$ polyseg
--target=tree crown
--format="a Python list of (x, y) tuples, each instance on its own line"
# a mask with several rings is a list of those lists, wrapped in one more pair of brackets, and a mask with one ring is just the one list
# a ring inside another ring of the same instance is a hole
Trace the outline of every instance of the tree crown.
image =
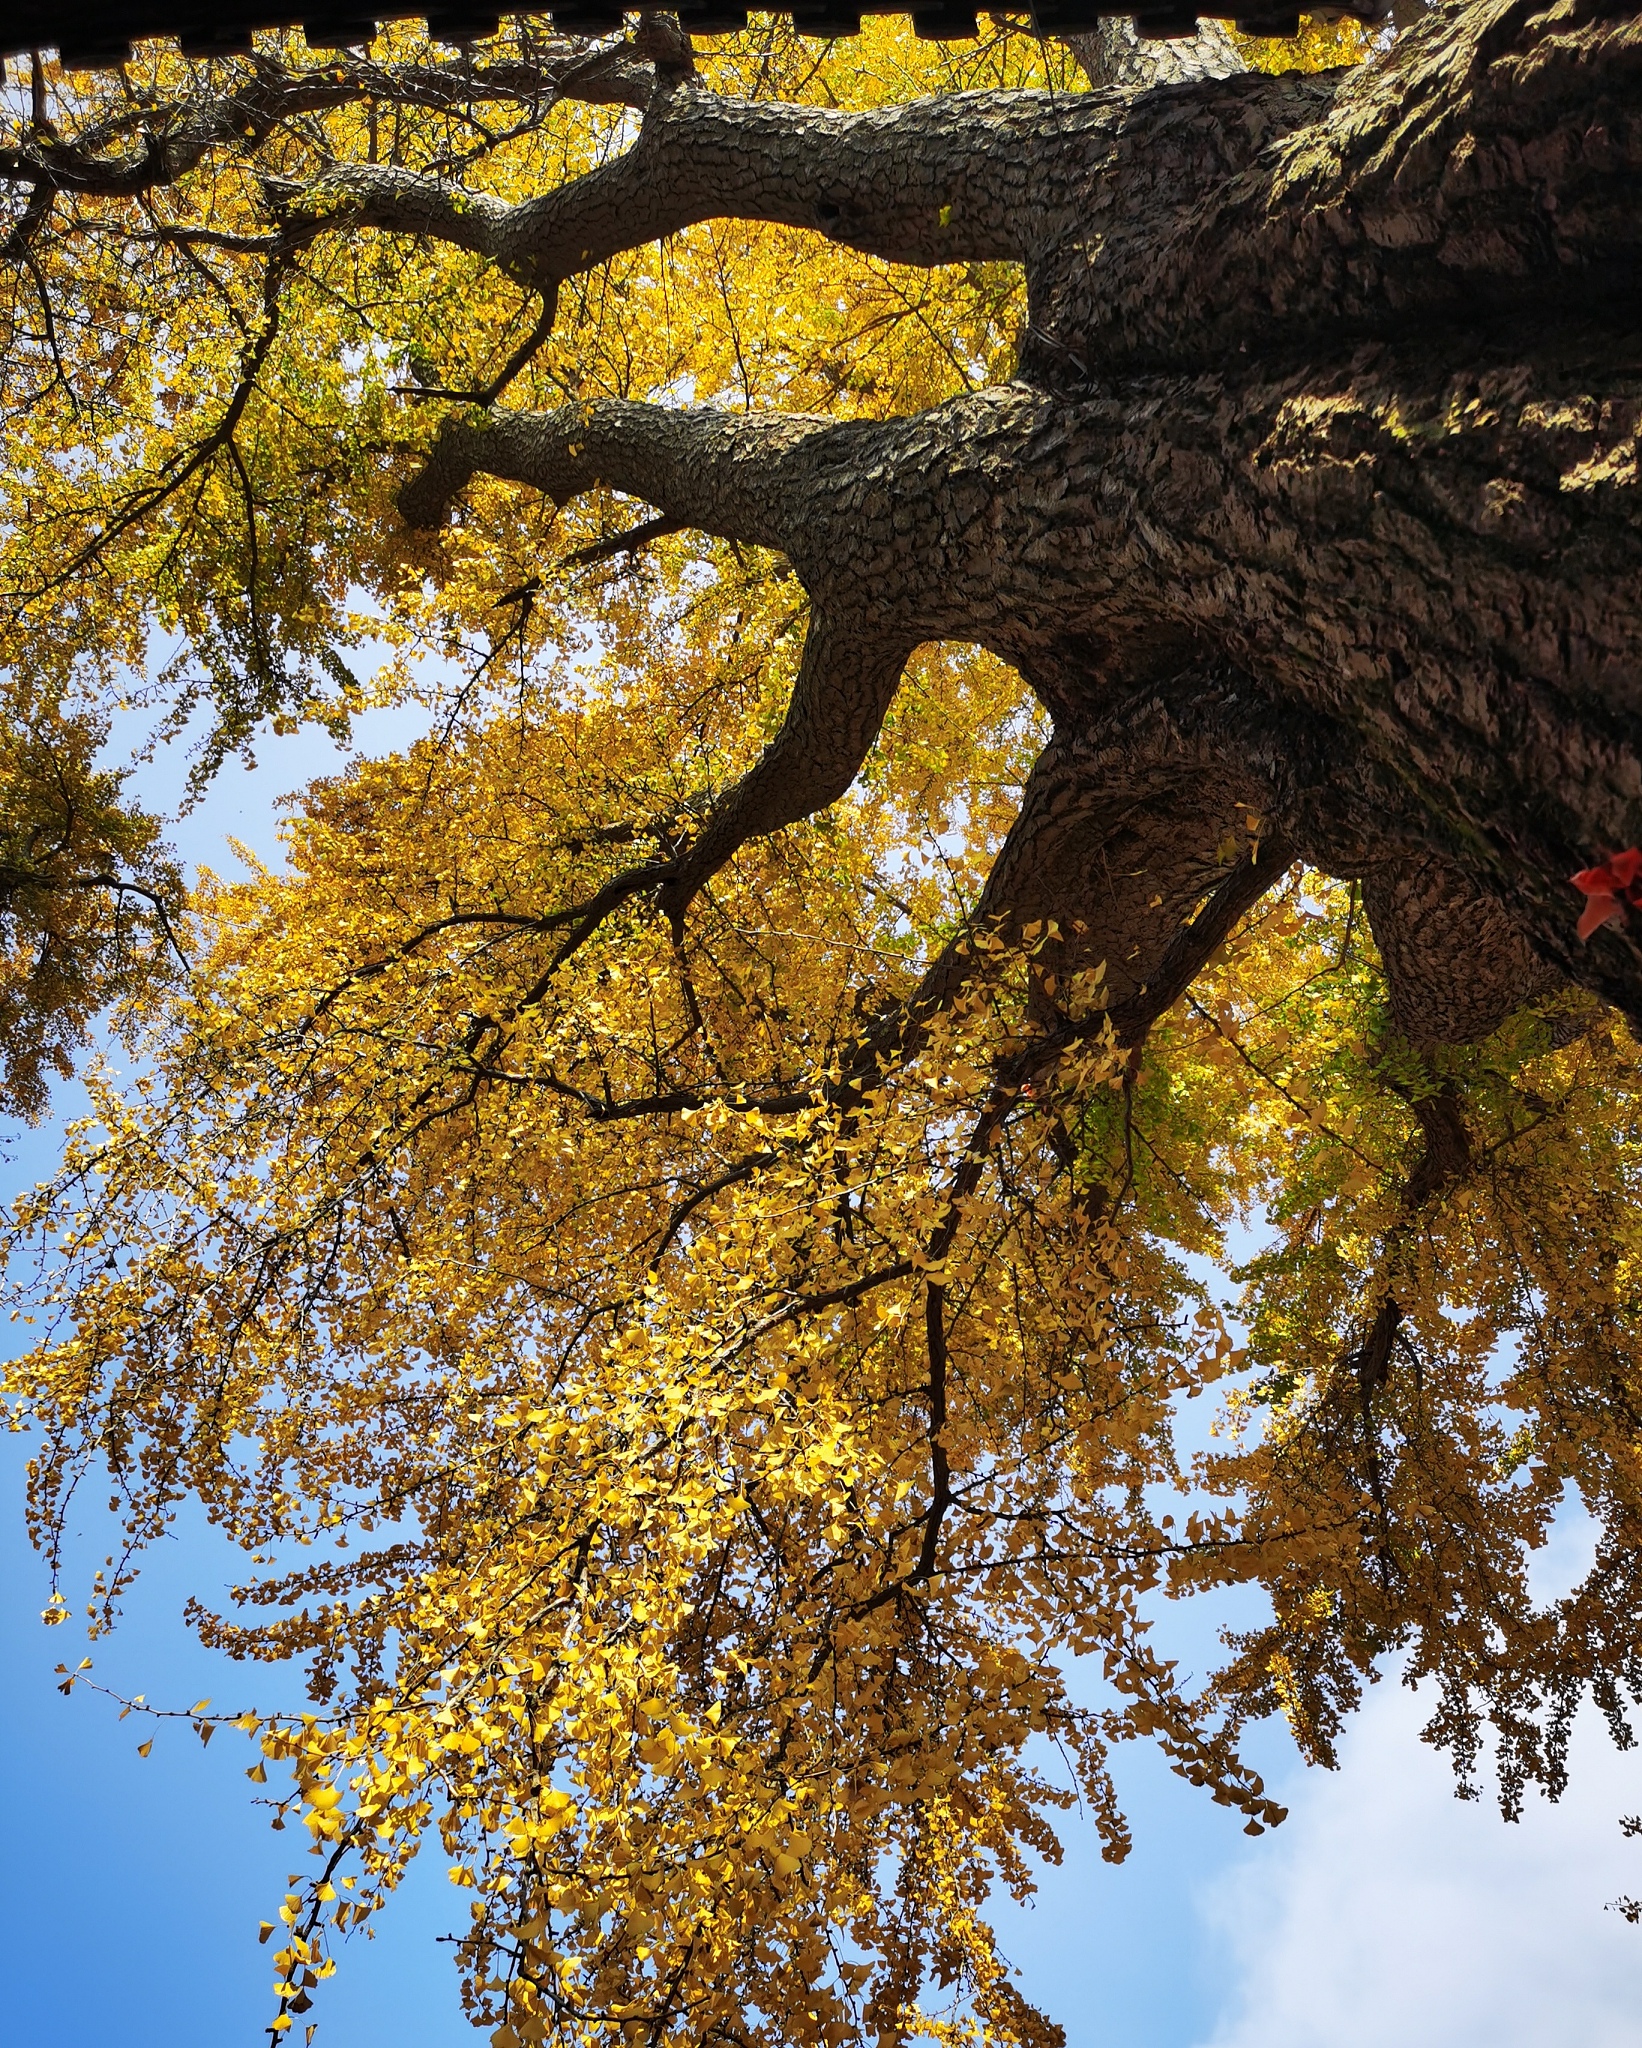
[[(1113, 1859), (1128, 1848), (1110, 1753), (1143, 1736), (1257, 1834), (1283, 1816), (1237, 1747), (1250, 1719), (1278, 1713), (1325, 1763), (1363, 1682), (1396, 1654), (1438, 1694), (1430, 1730), (1469, 1780), (1491, 1735), (1503, 1804), (1560, 1784), (1571, 1712), (1592, 1691), (1618, 1727), (1635, 1678), (1636, 1091), (1625, 906), (1576, 954), (1578, 903), (1545, 854), (1631, 813), (1551, 786), (1516, 840), (1478, 852), (1511, 793), (1397, 755), (1367, 673), (1381, 614), (1428, 615), (1419, 534), (1497, 439), (1619, 587), (1637, 544), (1589, 450), (1619, 446), (1621, 398), (1561, 426), (1554, 488), (1523, 456), (1529, 370), (1414, 401), (1395, 332), (1363, 341), (1361, 263), (1322, 311), (1299, 289), (1346, 157), (1426, 164), (1396, 95), (1478, 77), (1499, 10), (1473, 6), (1350, 71), (1249, 73), (1228, 36), (1143, 61), (1118, 32), (1066, 50), (1001, 26), (976, 49), (932, 49), (889, 23), (826, 53), (779, 29), (700, 54), (666, 16), (598, 45), (518, 29), (479, 57), (439, 56), (412, 30), (323, 64), (273, 40), (233, 64), (152, 52), (112, 81), (18, 87), (11, 106), (4, 650), (20, 696), (70, 719), (146, 666), (174, 725), (201, 715), (200, 777), (268, 720), (330, 722), (391, 693), (426, 702), (427, 738), (313, 787), (290, 821), (287, 870), (201, 884), (175, 926), (187, 969), (117, 973), (138, 1082), (99, 1072), (58, 1178), (17, 1205), (47, 1325), (11, 1381), (39, 1435), (32, 1512), (54, 1557), (76, 1489), (107, 1471), (121, 1543), (91, 1613), (110, 1625), (144, 1546), (192, 1496), (254, 1561), (237, 1613), (195, 1612), (205, 1639), (247, 1663), (307, 1660), (308, 1711), (246, 1713), (317, 1858), (282, 1912), (279, 2032), (307, 2013), (334, 1935), (370, 1917), (431, 1832), (474, 1897), (463, 1993), (496, 2042), (1054, 2040), (1013, 1982), (981, 1911), (1081, 1798)], [(1196, 1690), (1148, 1641), (1153, 1600), (1255, 1587), (1270, 1609)], [(1536, 1605), (1527, 1569), (1570, 1485), (1602, 1527), (1595, 1566), (1571, 1596)], [(1399, 596), (1337, 590), (1394, 510), (1353, 469), (1434, 444), (1437, 482), (1398, 471)], [(1209, 638), (1198, 592), (1288, 577), (1301, 608)], [(1381, 292), (1422, 319), (1451, 282), (1386, 236)], [(1498, 119), (1551, 122), (1557, 53), (1609, 34), (1584, 16), (1519, 57), (1555, 74)], [(94, 778), (86, 814), (135, 875), (153, 839)], [(1528, 552), (1494, 494), (1443, 565)], [(1252, 221), (1273, 240), (1255, 305), (1214, 302)], [(1250, 479), (1288, 496), (1295, 552), (1247, 540)], [(1294, 365), (1316, 334), (1351, 337), (1354, 384)], [(1255, 339), (1246, 368), (1206, 362), (1234, 313)], [(1309, 40), (1308, 60), (1364, 54), (1354, 28)], [(1333, 664), (1357, 721), (1305, 680)]]

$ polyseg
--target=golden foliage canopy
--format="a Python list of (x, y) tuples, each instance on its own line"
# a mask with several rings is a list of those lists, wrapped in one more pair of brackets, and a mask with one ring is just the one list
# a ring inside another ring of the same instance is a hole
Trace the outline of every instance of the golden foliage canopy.
[[(307, 1660), (308, 1707), (245, 1716), (317, 1860), (279, 1913), (279, 2032), (302, 2020), (339, 1934), (369, 1919), (431, 1835), (472, 1897), (463, 1996), (494, 2042), (1050, 2043), (986, 1925), (988, 1890), (1028, 1891), (1055, 1812), (1080, 1799), (1112, 1859), (1127, 1851), (1110, 1751), (1142, 1736), (1257, 1833), (1282, 1817), (1237, 1749), (1249, 1719), (1282, 1712), (1306, 1755), (1324, 1762), (1365, 1677), (1396, 1654), (1438, 1687), (1432, 1733), (1469, 1775), (1491, 1730), (1505, 1802), (1559, 1784), (1569, 1715), (1590, 1689), (1617, 1724), (1637, 1676), (1637, 1047), (1592, 1000), (1546, 998), (1478, 1045), (1430, 1052), (1399, 1039), (1354, 888), (1296, 868), (1138, 1044), (1116, 1029), (1098, 967), (1057, 980), (1041, 929), (1007, 945), (972, 916), (1042, 732), (1019, 678), (973, 648), (922, 648), (861, 781), (840, 805), (740, 851), (674, 931), (635, 895), (589, 932), (581, 915), (635, 854), (674, 846), (780, 721), (801, 643), (805, 599), (779, 556), (670, 531), (618, 546), (632, 516), (607, 492), (565, 508), (480, 481), (451, 530), (409, 547), (391, 501), (452, 393), (486, 390), (539, 319), (532, 293), (474, 257), (408, 236), (288, 233), (279, 193), (336, 161), (430, 167), (507, 200), (556, 186), (630, 140), (630, 111), (513, 89), (485, 105), (356, 86), (354, 64), (310, 107), (136, 195), (67, 195), (7, 288), (4, 660), (29, 701), (86, 705), (147, 665), (177, 718), (212, 707), (201, 773), (266, 719), (330, 719), (407, 692), (428, 705), (428, 737), (310, 789), (289, 826), (287, 868), (198, 886), (186, 915), (187, 974), (129, 983), (118, 1025), (140, 1057), (133, 1085), (100, 1071), (58, 1177), (19, 1204), (13, 1246), (37, 1245), (38, 1347), (10, 1371), (18, 1418), (36, 1432), (32, 1514), (53, 1551), (75, 1490), (108, 1475), (124, 1547), (91, 1601), (94, 1629), (111, 1624), (142, 1546), (192, 1497), (251, 1559), (237, 1614), (196, 1613), (204, 1639), (249, 1664)], [(912, 272), (787, 230), (711, 221), (566, 284), (554, 333), (515, 372), (520, 400), (688, 394), (701, 403), (878, 417), (1007, 377), (1023, 310), (1013, 268), (987, 262)], [(714, 47), (706, 70), (751, 96), (866, 105), (982, 83), (1079, 83), (1057, 50), (1002, 28), (976, 49), (931, 48), (878, 21), (858, 43), (823, 51), (776, 31)], [(1152, 1599), (1260, 1587), (1271, 1611), (1196, 1693), (1147, 1642)], [(186, 96), (188, 66), (155, 50), (113, 84), (46, 85), (51, 120), (87, 126)], [(1570, 1487), (1602, 1529), (1595, 1567), (1567, 1600), (1536, 1607), (1526, 1566)], [(920, 1012), (924, 973), (954, 943), (968, 948), (958, 997)], [(1079, 1705), (1070, 1658), (1102, 1673), (1101, 1703)], [(421, 61), (410, 31), (394, 31), (377, 63)]]

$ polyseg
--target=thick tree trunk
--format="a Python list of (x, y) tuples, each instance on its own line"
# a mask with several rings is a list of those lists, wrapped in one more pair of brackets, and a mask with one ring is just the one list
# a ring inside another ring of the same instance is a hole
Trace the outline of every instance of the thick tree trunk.
[[(1433, 13), (1372, 66), (1326, 77), (1199, 76), (1072, 97), (970, 95), (864, 116), (723, 102), (668, 72), (630, 157), (526, 208), (461, 211), (452, 232), (543, 287), (610, 250), (715, 212), (794, 222), (909, 262), (1014, 255), (1026, 265), (1031, 320), (1016, 381), (888, 425), (686, 416), (634, 405), (454, 418), (402, 505), (410, 521), (432, 524), (474, 470), (517, 478), (564, 500), (599, 481), (654, 503), (663, 514), (785, 549), (815, 605), (810, 645), (786, 728), (661, 882), (673, 913), (738, 844), (836, 799), (873, 741), (908, 651), (924, 639), (977, 641), (1017, 665), (1053, 716), (1055, 734), (988, 892), (987, 915), (1081, 920), (1122, 1001), (1155, 973), (1183, 919), (1224, 873), (1216, 850), (1253, 815), (1308, 861), (1364, 880), (1400, 1023), (1418, 1041), (1469, 1038), (1565, 976), (1642, 1016), (1642, 926), (1610, 926), (1582, 947), (1570, 872), (1642, 838), (1642, 21), (1633, 8), (1481, 0)], [(344, 215), (438, 234), (439, 196), (367, 168), (342, 174), (302, 202), (318, 225)]]

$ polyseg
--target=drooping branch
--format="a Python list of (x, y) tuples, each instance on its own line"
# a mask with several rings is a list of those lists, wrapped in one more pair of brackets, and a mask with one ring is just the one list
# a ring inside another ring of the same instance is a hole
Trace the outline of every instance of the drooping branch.
[(0, 184), (25, 191), (118, 199), (143, 195), (180, 182), (215, 149), (256, 150), (280, 127), (306, 116), (373, 101), (471, 120), (473, 107), (483, 103), (549, 107), (561, 99), (644, 108), (654, 89), (656, 72), (635, 43), (591, 45), (560, 38), (530, 55), (485, 64), (469, 56), (382, 65), (354, 53), (339, 53), (311, 66), (291, 65), (263, 49), (233, 65), (196, 73), (193, 89), (176, 101), (148, 103), (122, 98), (110, 112), (97, 111), (75, 129), (62, 122), (37, 120), (24, 139), (0, 149)]
[[(1225, 880), (1232, 851), (1245, 851), (1269, 804), (1268, 791), (1249, 764), (1223, 749), (1216, 729), (1183, 730), (1175, 702), (1206, 691), (1207, 678), (1188, 674), (1164, 688), (1137, 693), (1083, 730), (1056, 734), (1033, 767), (1017, 819), (996, 859), (971, 923), (1017, 944), (1027, 927), (1053, 921), (1060, 931), (1039, 943), (1039, 973), (1062, 985), (1075, 972), (1104, 965), (1106, 995), (1115, 1010), (1131, 1006), (1136, 1029), (1180, 933)], [(961, 940), (931, 968), (918, 1001), (933, 1007), (945, 1005), (974, 965)], [(1288, 859), (1267, 848), (1250, 865), (1261, 893), (1279, 879)], [(1166, 1009), (1183, 993), (1169, 970)], [(1046, 1020), (1056, 1012), (1052, 997), (1041, 1005)]]
[(1294, 859), (1294, 847), (1275, 835), (1237, 861), (1189, 921), (1170, 940), (1145, 981), (1130, 998), (1115, 1006), (1111, 1014), (1114, 1033), (1119, 1045), (1139, 1045), (1153, 1025), (1184, 996), (1249, 911), (1283, 879)]
[[(688, 526), (733, 539), (786, 550), (805, 511), (791, 471), (818, 438), (859, 440), (862, 434), (821, 419), (789, 415), (739, 416), (708, 409), (679, 410), (614, 400), (538, 414), (497, 410), (454, 415), (446, 421), (422, 470), (400, 493), (400, 510), (412, 527), (437, 525), (454, 496), (478, 473), (526, 483), (560, 504), (601, 484), (638, 496), (661, 510), (654, 531)], [(796, 683), (783, 724), (759, 760), (714, 806), (690, 848), (660, 876), (654, 865), (618, 878), (609, 897), (572, 935), (579, 946), (603, 915), (636, 890), (659, 882), (659, 903), (677, 926), (695, 893), (748, 841), (812, 815), (840, 799), (852, 782), (876, 739), (915, 640), (846, 605), (821, 603), (812, 617)]]
[(783, 724), (759, 760), (716, 804), (702, 831), (660, 893), (660, 904), (677, 925), (694, 894), (744, 843), (812, 815), (844, 796), (874, 743), (898, 687), (911, 647), (866, 631), (854, 622), (830, 618), (823, 612), (812, 616), (798, 677)]
[(92, 537), (39, 585), (9, 595), (28, 604), (72, 581), (86, 569), (118, 535), (140, 523), (173, 498), (223, 452), (234, 453), (234, 439), (280, 329), (281, 289), (289, 260), (281, 256), (268, 264), (263, 277), (263, 318), (260, 326), (249, 333), (241, 356), (238, 379), (218, 419), (198, 442), (177, 452), (153, 480), (134, 490)]

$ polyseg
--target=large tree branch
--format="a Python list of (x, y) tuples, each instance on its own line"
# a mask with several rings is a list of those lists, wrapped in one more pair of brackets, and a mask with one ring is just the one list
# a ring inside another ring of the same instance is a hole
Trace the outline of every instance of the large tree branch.
[(372, 163), (340, 165), (286, 204), (316, 224), (370, 227), (436, 237), (484, 256), (541, 290), (626, 251), (711, 218), (733, 217), (799, 227), (895, 260), (919, 264), (1027, 256), (1042, 228), (1045, 167), (1072, 174), (1079, 159), (1101, 151), (1114, 108), (1090, 96), (1056, 97), (1030, 92), (978, 92), (860, 111), (738, 99), (670, 80), (652, 96), (638, 140), (625, 154), (553, 191), (510, 206), (426, 177)]
[(1217, 184), (1253, 159), (1273, 138), (1326, 106), (1331, 85), (1251, 74), (1231, 81), (1206, 66), (1170, 97), (1135, 87), (1083, 94), (979, 90), (861, 111), (723, 97), (677, 77), (661, 76), (631, 150), (554, 191), (509, 206), (381, 165), (341, 165), (286, 202), (317, 228), (358, 224), (440, 238), (486, 257), (541, 291), (614, 256), (708, 219), (732, 217), (805, 229), (889, 260), (925, 266), (982, 259), (1027, 261), (1080, 231), (1091, 179), (1113, 178), (1148, 195), (1156, 185), (1155, 145), (1167, 150), (1183, 199), (1200, 183)]
[(1067, 280), (1063, 323), (1088, 361), (1223, 361), (1234, 352), (1276, 349), (1323, 330), (1383, 334), (1438, 320), (1466, 326), (1523, 308), (1544, 311), (1548, 294), (1591, 315), (1642, 302), (1642, 211), (1635, 202), (1642, 138), (1634, 111), (1642, 84), (1642, 20), (1627, 0), (1446, 0), (1377, 59), (1334, 77), (1322, 121), (1278, 137), (1219, 182), (1183, 192), (1118, 185), (1126, 206), (1103, 197), (1070, 257), (1099, 242), (1099, 260)]
[(1104, 962), (1108, 1012), (1120, 1044), (1133, 1045), (1180, 997), (1239, 920), (1298, 857), (1336, 874), (1360, 875), (1398, 1026), (1415, 1044), (1461, 1043), (1484, 1037), (1520, 1006), (1563, 985), (1563, 976), (1536, 955), (1506, 906), (1453, 863), (1418, 845), (1419, 817), (1371, 776), (1358, 788), (1349, 759), (1327, 774), (1341, 736), (1290, 711), (1268, 730), (1258, 693), (1232, 671), (1211, 663), (1133, 694), (1084, 729), (1057, 733), (1039, 757), (967, 931), (934, 962), (906, 1012), (886, 1021), (874, 1048), (915, 1038), (928, 1016), (949, 1006), (978, 967), (967, 933), (987, 930), (1014, 944), (1052, 919), (1060, 931), (1037, 940), (1038, 1020), (1052, 1035), (1065, 1028), (1058, 1013), (1070, 974)]
[(782, 726), (756, 763), (713, 805), (692, 845), (676, 857), (632, 867), (614, 876), (592, 899), (541, 920), (541, 929), (570, 929), (547, 969), (525, 999), (525, 1007), (538, 1000), (558, 968), (627, 900), (650, 889), (678, 933), (690, 902), (711, 877), (748, 842), (820, 812), (845, 794), (872, 747), (898, 687), (910, 647), (849, 622), (819, 614), (812, 618), (796, 682)]
[(474, 409), (447, 417), (423, 468), (399, 493), (399, 510), (411, 528), (428, 529), (442, 524), (452, 501), (477, 473), (518, 482), (540, 490), (559, 506), (601, 485), (644, 499), (671, 520), (723, 537), (784, 550), (796, 510), (783, 486), (783, 466), (808, 440), (840, 432), (832, 421), (807, 415), (734, 415), (706, 408), (676, 409), (619, 400), (605, 400), (543, 412)]

